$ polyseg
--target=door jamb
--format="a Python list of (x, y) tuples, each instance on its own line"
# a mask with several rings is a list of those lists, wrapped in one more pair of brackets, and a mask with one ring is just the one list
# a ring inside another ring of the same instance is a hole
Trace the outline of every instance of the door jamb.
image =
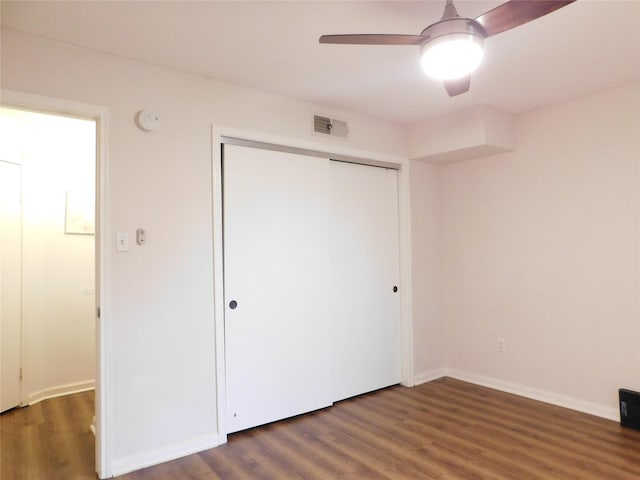
[[(22, 291), (23, 263), (22, 259), (23, 253), (23, 211), (22, 200), (20, 199), (19, 221), (20, 239), (20, 284), (21, 282), (20, 293), (19, 330), (19, 356), (18, 354), (19, 361), (20, 373), (18, 381), (18, 403), (14, 406), (24, 407), (24, 383), (22, 379), (22, 375), (24, 362), (24, 329), (22, 301)], [(2, 160), (0, 156), (0, 163), (17, 166), (19, 169), (20, 188), (19, 189), (20, 195), (22, 195), (23, 183), (23, 165), (19, 163), (16, 163), (7, 159)], [(0, 324), (0, 329), (2, 328)]]
[(103, 106), (3, 89), (0, 93), (2, 106), (20, 108), (54, 114), (78, 116), (93, 119), (96, 123), (97, 144), (96, 155), (96, 224), (95, 247), (96, 269), (96, 306), (100, 314), (96, 313), (96, 386), (95, 409), (96, 471), (101, 479), (111, 477), (112, 439), (112, 406), (110, 372), (111, 338), (111, 325), (109, 319), (111, 308), (110, 292), (108, 287), (110, 278), (110, 268), (107, 256), (111, 227), (108, 221), (108, 159), (107, 150), (109, 109)]

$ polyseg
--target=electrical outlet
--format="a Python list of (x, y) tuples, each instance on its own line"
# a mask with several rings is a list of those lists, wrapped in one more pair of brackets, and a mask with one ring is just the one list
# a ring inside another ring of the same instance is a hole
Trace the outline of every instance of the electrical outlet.
[(498, 338), (497, 343), (497, 352), (500, 353), (505, 353), (505, 349), (506, 343), (504, 338)]

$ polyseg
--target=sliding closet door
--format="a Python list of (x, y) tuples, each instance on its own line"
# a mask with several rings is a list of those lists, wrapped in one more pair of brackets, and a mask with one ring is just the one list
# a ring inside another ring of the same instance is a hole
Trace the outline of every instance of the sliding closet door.
[(329, 197), (330, 161), (326, 159), (225, 144), (223, 155), (225, 323), (227, 398), (227, 432), (233, 432), (327, 406), (332, 403), (331, 386), (331, 360), (328, 348), (330, 331), (329, 318), (329, 223), (330, 204)]
[(334, 369), (333, 397), (335, 401), (401, 382), (401, 327), (400, 323), (398, 193), (396, 170), (331, 161), (331, 259), (331, 316), (334, 327), (333, 343)]

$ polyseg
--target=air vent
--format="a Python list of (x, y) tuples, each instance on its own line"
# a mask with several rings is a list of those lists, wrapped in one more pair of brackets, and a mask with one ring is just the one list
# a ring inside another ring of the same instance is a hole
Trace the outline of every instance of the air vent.
[(314, 132), (319, 133), (327, 134), (331, 134), (331, 130), (332, 126), (330, 118), (317, 115), (314, 115)]
[(346, 138), (348, 134), (348, 126), (346, 122), (319, 115), (314, 115), (314, 132), (329, 135)]

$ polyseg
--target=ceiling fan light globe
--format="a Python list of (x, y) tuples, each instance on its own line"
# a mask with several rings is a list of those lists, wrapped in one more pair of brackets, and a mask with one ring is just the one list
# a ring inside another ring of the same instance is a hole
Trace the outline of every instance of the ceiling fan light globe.
[(483, 56), (483, 37), (467, 33), (453, 33), (448, 35), (443, 35), (426, 42), (421, 48), (421, 64), (424, 71), (430, 77), (440, 80), (451, 80), (463, 77), (473, 72), (481, 63)]

